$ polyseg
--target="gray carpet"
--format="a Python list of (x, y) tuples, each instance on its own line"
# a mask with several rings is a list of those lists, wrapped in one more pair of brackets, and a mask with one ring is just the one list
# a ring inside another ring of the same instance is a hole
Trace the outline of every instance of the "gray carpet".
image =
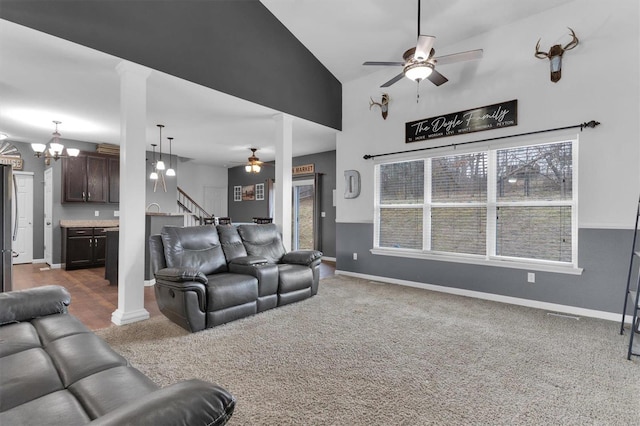
[(101, 330), (97, 333), (159, 385), (165, 386), (183, 379), (200, 378), (222, 385), (237, 397), (237, 405), (231, 425), (427, 425), (431, 424), (552, 425), (640, 425), (640, 360), (626, 361), (626, 336), (619, 336), (617, 323), (586, 318), (574, 319), (549, 315), (544, 311), (340, 276), (323, 279), (317, 297), (191, 335), (162, 317), (130, 325)]

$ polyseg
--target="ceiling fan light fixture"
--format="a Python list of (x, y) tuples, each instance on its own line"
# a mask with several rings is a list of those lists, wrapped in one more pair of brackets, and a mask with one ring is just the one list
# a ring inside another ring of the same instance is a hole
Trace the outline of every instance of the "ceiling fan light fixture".
[(413, 63), (410, 63), (405, 66), (403, 70), (405, 76), (411, 80), (418, 82), (428, 77), (432, 72), (434, 67), (432, 63), (426, 62), (417, 62)]

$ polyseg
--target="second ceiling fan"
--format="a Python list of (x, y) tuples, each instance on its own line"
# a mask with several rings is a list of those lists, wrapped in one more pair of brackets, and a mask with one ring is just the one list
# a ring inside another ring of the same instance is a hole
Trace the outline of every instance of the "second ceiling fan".
[(468, 51), (437, 57), (435, 57), (435, 51), (433, 47), (435, 40), (434, 36), (420, 34), (420, 0), (418, 0), (418, 8), (417, 31), (418, 37), (416, 46), (409, 49), (403, 54), (403, 62), (368, 61), (363, 63), (363, 65), (370, 66), (403, 66), (403, 71), (390, 80), (380, 86), (383, 87), (389, 87), (406, 76), (408, 78), (419, 83), (423, 79), (427, 79), (437, 86), (444, 84), (449, 80), (441, 74), (435, 69), (436, 65), (443, 65), (457, 62), (480, 59), (483, 53), (482, 49)]

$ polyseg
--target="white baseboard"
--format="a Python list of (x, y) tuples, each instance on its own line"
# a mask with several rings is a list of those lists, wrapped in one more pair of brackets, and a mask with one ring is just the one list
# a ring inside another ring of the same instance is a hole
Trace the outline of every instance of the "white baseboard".
[(334, 257), (322, 256), (322, 260), (325, 261), (336, 262), (336, 258)]
[(33, 259), (31, 263), (35, 264), (46, 263), (44, 258), (42, 259)]
[[(371, 275), (346, 271), (336, 270), (334, 274), (339, 275), (351, 276), (358, 278), (411, 287), (451, 294), (504, 303), (522, 306), (567, 314), (601, 319), (618, 322), (621, 320), (621, 315), (615, 313), (571, 306), (501, 295), (456, 288), (423, 283)], [(626, 314), (625, 322), (630, 324), (632, 317)]]
[(155, 284), (155, 278), (148, 280), (144, 280), (144, 286), (147, 287), (154, 286)]

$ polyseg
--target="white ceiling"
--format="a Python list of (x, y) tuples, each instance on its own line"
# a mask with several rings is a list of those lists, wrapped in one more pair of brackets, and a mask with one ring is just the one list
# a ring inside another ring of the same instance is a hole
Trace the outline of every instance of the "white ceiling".
[[(63, 138), (99, 143), (119, 144), (119, 79), (115, 69), (121, 59), (0, 19), (0, 132), (8, 134), (11, 140), (23, 142), (48, 142), (53, 131), (53, 119), (62, 122), (59, 129)], [(261, 0), (267, 8), (344, 84), (365, 74), (379, 73), (381, 84), (401, 71), (361, 66), (365, 60), (398, 61), (402, 53), (415, 43), (417, 27), (417, 0)], [(276, 111), (156, 71), (148, 78), (148, 117), (147, 144), (158, 143), (157, 123), (165, 124), (163, 137), (174, 136), (173, 153), (199, 163), (221, 166), (237, 165), (250, 155), (248, 148), (257, 147), (261, 160), (272, 160), (274, 156), (274, 117)], [(572, 0), (424, 0), (422, 6), (421, 33), (437, 36), (435, 47), (440, 55), (452, 53), (446, 47), (488, 31), (493, 27), (513, 22)], [(336, 131), (301, 119), (294, 119), (294, 156), (335, 149)]]

